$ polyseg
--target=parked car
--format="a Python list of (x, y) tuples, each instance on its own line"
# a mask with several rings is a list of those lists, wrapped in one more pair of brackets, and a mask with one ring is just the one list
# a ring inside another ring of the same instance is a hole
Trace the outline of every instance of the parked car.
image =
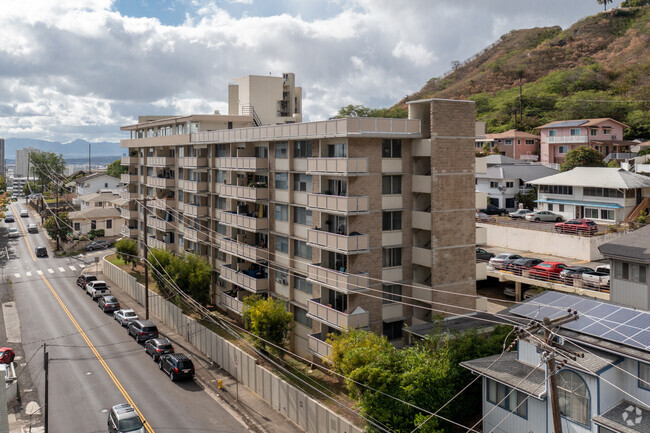
[(596, 271), (599, 272), (603, 272), (609, 274), (610, 274), (610, 265), (608, 264), (604, 265), (600, 265), (596, 267)]
[(192, 362), (186, 355), (182, 354), (171, 353), (169, 354), (161, 355), (158, 362), (160, 369), (167, 373), (172, 381), (183, 378), (191, 378), (194, 376), (195, 372), (194, 366)]
[(27, 231), (30, 233), (38, 233), (38, 228), (37, 224), (31, 223), (29, 225), (28, 223)]
[(587, 288), (595, 289), (600, 290), (609, 291), (610, 279), (610, 274), (609, 269), (604, 268), (599, 271), (599, 269), (588, 272), (584, 272), (581, 276), (583, 282), (583, 286)]
[(96, 281), (97, 279), (98, 278), (94, 275), (82, 274), (77, 278), (77, 285), (85, 290), (86, 284), (90, 283), (92, 281)]
[(90, 282), (86, 284), (86, 293), (90, 296), (92, 300), (96, 300), (98, 298), (102, 296), (110, 295), (111, 291), (104, 281), (100, 280), (96, 280)]
[(523, 257), (513, 261), (508, 264), (507, 270), (513, 272), (513, 274), (521, 276), (524, 270), (528, 270), (534, 266), (544, 261), (542, 259), (527, 257)]
[(529, 275), (533, 278), (548, 280), (558, 280), (560, 272), (568, 266), (559, 262), (546, 261), (532, 267), (529, 271)]
[(104, 313), (105, 312), (113, 312), (120, 309), (119, 301), (115, 297), (111, 295), (101, 296), (98, 302), (98, 307), (102, 309)]
[(488, 215), (502, 215), (500, 216), (506, 215), (507, 211), (506, 209), (502, 208), (500, 208), (489, 203), (485, 209), (479, 209), (479, 212), (482, 212)]
[(496, 219), (495, 218), (477, 210), (475, 214), (475, 217), (476, 221), (483, 222), (489, 222), (496, 221)]
[(91, 251), (103, 249), (108, 248), (111, 246), (111, 242), (106, 240), (98, 240), (100, 241), (95, 241), (88, 244), (85, 248), (86, 251)]
[(20, 216), (21, 218), (25, 218), (29, 217), (29, 211), (25, 209), (24, 209), (20, 211)]
[(160, 356), (170, 353), (174, 353), (174, 349), (170, 340), (166, 338), (153, 338), (155, 339), (150, 339), (145, 342), (144, 347), (145, 352), (151, 356), (154, 362), (158, 362)]
[(131, 322), (130, 322), (127, 328), (128, 335), (133, 336), (137, 342), (142, 342), (154, 338), (158, 338), (159, 336), (158, 330), (155, 324), (150, 320), (136, 320)]
[(145, 428), (143, 422), (133, 407), (127, 403), (124, 403), (113, 406), (109, 412), (107, 423), (109, 433), (145, 433)]
[(484, 249), (477, 247), (476, 248), (476, 260), (479, 261), (489, 261), (493, 256), (494, 258), (495, 254)]
[(46, 247), (44, 246), (37, 246), (35, 250), (36, 257), (48, 257), (48, 252)]
[(526, 290), (523, 294), (523, 299), (525, 300), (533, 297), (545, 291), (545, 289), (539, 288), (533, 288)]
[(138, 316), (133, 309), (122, 309), (114, 312), (113, 315), (114, 319), (122, 326), (126, 326), (133, 321), (138, 320)]
[(532, 213), (532, 211), (528, 209), (518, 209), (518, 210), (514, 212), (510, 212), (509, 215), (510, 218), (515, 219), (519, 218), (520, 219), (524, 219), (527, 214)]
[(556, 232), (573, 234), (582, 235), (586, 234), (593, 235), (598, 232), (598, 228), (597, 224), (593, 221), (588, 219), (574, 219), (564, 222), (560, 222), (555, 224), (555, 228)]
[(541, 222), (542, 221), (552, 221), (559, 222), (563, 221), (563, 217), (559, 215), (549, 211), (536, 211), (525, 215), (525, 219), (529, 221)]
[(513, 286), (506, 286), (503, 291), (504, 296), (515, 298), (516, 296), (516, 288)]
[(13, 227), (11, 227), (7, 230), (9, 230), (8, 235), (8, 237), (12, 238), (19, 237), (20, 235), (20, 233), (17, 228)]
[(588, 267), (582, 266), (569, 266), (561, 271), (559, 275), (561, 281), (565, 284), (569, 285), (573, 285), (575, 279), (581, 279), (581, 275), (585, 272), (593, 271), (593, 269)]
[(14, 222), (15, 222), (15, 219), (13, 214), (9, 213), (8, 212), (5, 216), (5, 220), (4, 218), (5, 223)]
[(517, 254), (505, 253), (501, 253), (490, 259), (489, 260), (489, 264), (492, 268), (497, 269), (505, 270), (508, 266), (508, 265), (514, 261), (522, 258), (522, 256)]
[(13, 349), (8, 347), (0, 347), (0, 364), (7, 364), (12, 363), (15, 357), (15, 353)]

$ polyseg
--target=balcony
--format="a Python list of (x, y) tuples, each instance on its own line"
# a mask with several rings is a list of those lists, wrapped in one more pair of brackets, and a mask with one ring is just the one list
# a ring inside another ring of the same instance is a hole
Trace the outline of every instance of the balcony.
[(327, 232), (327, 231), (312, 229), (307, 229), (307, 244), (311, 246), (338, 252), (344, 254), (355, 254), (367, 252), (369, 248), (369, 236), (361, 234), (354, 236), (345, 235)]
[(146, 185), (150, 187), (165, 188), (169, 188), (174, 187), (176, 179), (172, 178), (168, 178), (148, 176), (146, 178)]
[(559, 144), (570, 143), (568, 144), (577, 143), (588, 143), (588, 135), (579, 135), (577, 136), (550, 136), (546, 137), (546, 142), (550, 144)]
[(352, 293), (367, 290), (369, 286), (368, 273), (364, 272), (353, 274), (338, 271), (317, 265), (310, 264), (308, 267), (308, 280), (315, 283), (326, 286), (334, 290), (344, 293)]
[(268, 170), (268, 158), (244, 157), (223, 157), (216, 159), (216, 165), (222, 170), (247, 171), (253, 171)]
[(316, 334), (310, 334), (308, 341), (308, 349), (315, 354), (321, 358), (329, 356), (332, 346), (321, 339), (321, 333)]
[(228, 295), (224, 292), (219, 292), (219, 304), (232, 311), (240, 315), (243, 315), (243, 309), (244, 307), (243, 302), (234, 297)]
[(185, 168), (207, 168), (208, 164), (208, 159), (205, 157), (178, 157), (178, 166)]
[(128, 209), (120, 208), (120, 217), (126, 220), (135, 219), (139, 216), (138, 215), (137, 211), (133, 211)]
[(148, 226), (162, 231), (167, 231), (174, 230), (175, 224), (153, 216), (147, 216), (147, 222)]
[(249, 201), (268, 200), (269, 196), (269, 192), (268, 188), (253, 187), (222, 184), (216, 184), (216, 194), (225, 197), (239, 199), (237, 200)]
[(365, 311), (358, 313), (349, 314), (346, 312), (339, 311), (327, 305), (321, 303), (321, 299), (308, 300), (308, 314), (311, 318), (327, 324), (338, 329), (349, 329), (364, 328), (369, 326), (369, 313)]
[(314, 175), (348, 176), (368, 175), (368, 158), (307, 158), (307, 173)]
[(189, 203), (179, 203), (178, 209), (185, 214), (190, 216), (199, 217), (204, 217), (208, 215), (209, 206), (205, 205), (197, 205)]
[(431, 268), (432, 264), (432, 250), (426, 248), (412, 247), (412, 260), (413, 264), (417, 264), (418, 265)]
[(412, 228), (415, 229), (427, 230), (431, 230), (431, 212), (413, 211), (412, 214)]
[(431, 176), (423, 175), (412, 175), (412, 193), (426, 193), (431, 194), (431, 189), (432, 181)]
[(176, 206), (176, 202), (175, 198), (156, 198), (156, 199), (149, 201), (149, 206), (154, 209), (168, 210), (172, 209)]
[(367, 196), (353, 197), (341, 196), (322, 194), (313, 194), (309, 193), (307, 196), (307, 207), (314, 210), (335, 214), (350, 215), (364, 214), (369, 212), (369, 199)]
[(149, 237), (147, 241), (149, 247), (162, 250), (173, 250), (174, 244), (169, 242), (165, 242), (151, 237)]
[(153, 156), (155, 157), (147, 157), (146, 160), (146, 166), (151, 167), (169, 167), (174, 165), (174, 158), (172, 157), (157, 157)]
[(126, 225), (123, 225), (121, 229), (120, 234), (122, 237), (127, 237), (132, 239), (136, 239), (138, 238), (139, 230), (134, 228), (131, 228)]
[(268, 218), (257, 218), (225, 211), (220, 213), (220, 220), (221, 224), (235, 227), (241, 229), (255, 232), (268, 230)]
[(138, 192), (122, 192), (121, 194), (122, 198), (126, 199), (127, 200), (141, 200), (142, 198), (142, 194)]
[(432, 296), (433, 290), (430, 285), (428, 286), (424, 284), (413, 282), (412, 285), (412, 297), (420, 301), (427, 302), (432, 302)]
[(184, 226), (180, 228), (180, 232), (184, 235), (184, 239), (193, 242), (207, 242), (209, 238), (209, 235), (207, 231), (201, 231), (194, 228)]
[(177, 188), (181, 189), (188, 192), (192, 192), (196, 193), (201, 192), (208, 192), (208, 181), (203, 181), (183, 180), (179, 179), (177, 183)]
[(237, 286), (252, 292), (257, 293), (268, 291), (268, 276), (261, 278), (256, 278), (246, 273), (246, 271), (237, 271), (231, 268), (227, 265), (222, 265), (220, 269), (221, 269), (220, 277), (224, 280), (229, 282)]
[(139, 176), (138, 175), (128, 174), (121, 174), (120, 179), (122, 183), (137, 183), (138, 181)]
[(122, 156), (121, 159), (121, 165), (126, 166), (133, 165), (137, 165), (138, 163), (138, 157), (136, 156)]
[(225, 238), (220, 240), (220, 249), (224, 252), (255, 262), (268, 261), (269, 257), (269, 253), (268, 249), (253, 246), (237, 242), (230, 239)]

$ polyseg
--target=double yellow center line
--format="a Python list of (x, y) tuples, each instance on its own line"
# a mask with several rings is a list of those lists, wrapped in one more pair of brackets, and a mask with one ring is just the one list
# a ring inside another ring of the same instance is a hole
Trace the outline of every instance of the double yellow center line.
[[(44, 275), (40, 276), (49, 289), (67, 316), (98, 360), (105, 370), (111, 379), (128, 403), (132, 405), (144, 422), (144, 426), (149, 433), (154, 433), (154, 431), (150, 424), (149, 424), (133, 400), (112, 371), (103, 358), (92, 343), (87, 335), (80, 326), (58, 294)], [(36, 262), (36, 257), (35, 257), (28, 239), (25, 235), (24, 229), (20, 220), (16, 219), (19, 225), (25, 241), (33, 261)], [(11, 204), (12, 211), (16, 214), (12, 205)]]

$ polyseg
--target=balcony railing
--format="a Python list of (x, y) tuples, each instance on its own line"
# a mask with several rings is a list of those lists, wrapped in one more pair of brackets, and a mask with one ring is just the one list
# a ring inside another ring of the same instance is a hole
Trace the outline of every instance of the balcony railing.
[(216, 159), (216, 164), (220, 169), (225, 170), (248, 171), (268, 170), (268, 158), (244, 157), (223, 157)]
[(368, 175), (368, 158), (307, 158), (307, 172), (310, 174), (316, 174), (338, 176), (347, 176)]
[(203, 217), (208, 215), (208, 211), (209, 209), (207, 205), (202, 205), (202, 206), (189, 203), (179, 203), (179, 207), (180, 211), (187, 215), (198, 217)]
[(122, 192), (121, 194), (122, 198), (129, 200), (138, 200), (142, 199), (142, 194), (138, 192)]
[(361, 234), (354, 236), (331, 233), (326, 231), (313, 229), (307, 229), (308, 238), (307, 243), (311, 246), (334, 251), (346, 254), (354, 254), (367, 252), (369, 248), (369, 236)]
[(187, 227), (182, 227), (180, 230), (186, 240), (193, 242), (204, 242), (208, 241), (209, 235), (207, 231), (201, 231), (193, 228)]
[(368, 273), (364, 272), (356, 274), (352, 274), (323, 267), (317, 264), (315, 265), (310, 264), (308, 267), (308, 280), (315, 283), (323, 285), (340, 292), (345, 293), (352, 293), (367, 290), (369, 285)]
[(183, 180), (179, 179), (177, 182), (177, 187), (185, 191), (192, 192), (208, 192), (208, 181), (203, 181)]
[(269, 196), (269, 192), (268, 188), (251, 187), (223, 184), (216, 184), (216, 194), (224, 197), (235, 198), (241, 200), (247, 201), (268, 200)]
[(227, 265), (222, 265), (220, 276), (222, 279), (254, 293), (260, 293), (268, 290), (268, 284), (269, 280), (268, 277), (260, 278), (255, 278), (242, 271), (237, 271), (231, 268)]
[(146, 181), (146, 185), (151, 187), (166, 188), (174, 187), (176, 179), (172, 178), (167, 178), (159, 177), (147, 176)]
[(126, 166), (132, 165), (136, 165), (138, 162), (138, 157), (136, 156), (122, 156), (121, 159), (121, 165)]
[(147, 157), (146, 161), (146, 165), (148, 166), (157, 167), (168, 167), (174, 165), (174, 158), (172, 157)]
[(138, 182), (139, 175), (127, 174), (121, 174), (120, 178), (121, 182), (126, 183), (134, 183)]
[(224, 292), (219, 292), (219, 304), (236, 313), (240, 315), (243, 315), (244, 306), (243, 302), (234, 297), (228, 295)]
[(150, 207), (155, 209), (168, 210), (172, 209), (176, 206), (176, 202), (175, 198), (157, 198), (148, 202)]
[(152, 216), (148, 216), (147, 219), (147, 223), (150, 227), (163, 231), (169, 231), (174, 229), (174, 223), (166, 221), (162, 219)]
[(221, 224), (232, 226), (241, 229), (251, 231), (264, 231), (268, 230), (268, 218), (257, 218), (240, 214), (237, 214), (229, 212), (220, 212), (220, 220)]
[(321, 339), (321, 333), (311, 334), (310, 333), (308, 341), (308, 349), (321, 358), (329, 356), (332, 346)]
[(551, 144), (574, 143), (588, 143), (588, 135), (579, 135), (577, 136), (550, 136), (546, 137), (547, 143)]
[(342, 312), (321, 303), (321, 299), (316, 299), (308, 300), (308, 315), (312, 318), (321, 322), (325, 323), (338, 329), (349, 329), (364, 328), (369, 326), (369, 312), (364, 312), (353, 314), (349, 314), (346, 312)]
[(220, 249), (224, 252), (246, 259), (252, 261), (268, 261), (269, 257), (269, 253), (268, 249), (249, 245), (237, 242), (230, 239), (225, 238), (220, 240)]
[(208, 160), (207, 157), (178, 157), (178, 166), (186, 168), (207, 168), (208, 164)]
[(352, 197), (321, 194), (313, 194), (309, 193), (307, 196), (307, 206), (311, 209), (329, 213), (349, 215), (364, 214), (369, 212), (369, 198), (366, 196)]
[(120, 217), (126, 220), (135, 219), (138, 217), (137, 211), (132, 211), (128, 209), (121, 208), (120, 211)]
[(174, 245), (173, 243), (165, 242), (162, 241), (151, 237), (149, 237), (147, 241), (149, 247), (150, 247), (163, 250), (168, 250), (172, 249)]

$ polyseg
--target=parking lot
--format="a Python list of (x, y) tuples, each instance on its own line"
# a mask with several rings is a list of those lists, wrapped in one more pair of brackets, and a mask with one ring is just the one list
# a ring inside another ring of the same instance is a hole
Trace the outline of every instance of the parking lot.
[[(505, 216), (493, 216), (494, 221), (476, 221), (478, 222), (488, 224), (493, 224), (531, 230), (551, 232), (555, 232), (555, 226), (556, 222), (536, 222), (518, 218), (512, 218)], [(605, 233), (608, 229), (608, 225), (598, 224), (598, 233)], [(581, 236), (591, 236), (587, 234), (581, 234)], [(570, 233), (566, 233), (564, 234), (570, 235)]]

